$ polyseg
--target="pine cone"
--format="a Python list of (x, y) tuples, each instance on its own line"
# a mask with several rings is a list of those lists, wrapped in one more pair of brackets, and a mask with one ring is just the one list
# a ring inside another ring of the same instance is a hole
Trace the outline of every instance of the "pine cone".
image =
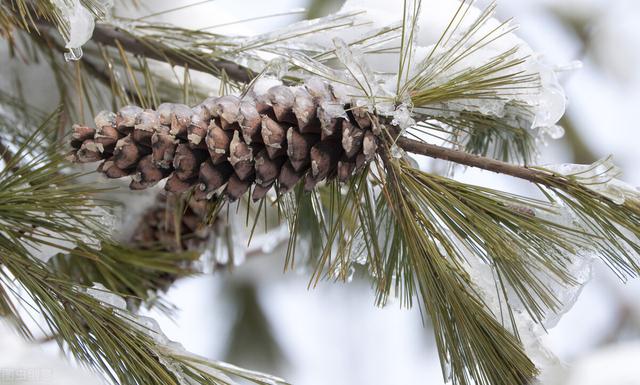
[[(172, 252), (183, 250), (200, 250), (208, 240), (211, 234), (212, 228), (204, 224), (204, 219), (206, 215), (206, 207), (205, 202), (198, 202), (193, 199), (189, 200), (179, 219), (176, 222), (176, 206), (180, 197), (173, 194), (160, 194), (153, 205), (145, 211), (131, 237), (131, 242), (142, 248)], [(178, 229), (180, 237), (175, 236)]]
[(291, 190), (299, 181), (303, 181), (305, 190), (311, 190), (322, 180), (335, 178), (345, 182), (377, 153), (378, 141), (373, 129), (378, 123), (365, 109), (338, 102), (327, 84), (317, 82), (298, 87), (274, 86), (263, 95), (251, 94), (241, 99), (235, 96), (209, 98), (193, 108), (180, 104), (162, 104), (155, 110), (146, 110), (133, 106), (126, 106), (116, 113), (102, 112), (95, 118), (96, 129), (75, 125), (71, 143), (74, 150), (72, 156), (75, 161), (88, 162), (104, 160), (98, 169), (111, 179), (132, 175), (131, 189), (144, 189), (168, 177), (165, 190), (178, 193), (195, 186), (195, 198), (199, 200), (209, 199), (224, 187), (224, 195), (231, 201), (237, 200), (253, 185), (253, 201), (263, 198), (275, 184), (281, 193)]

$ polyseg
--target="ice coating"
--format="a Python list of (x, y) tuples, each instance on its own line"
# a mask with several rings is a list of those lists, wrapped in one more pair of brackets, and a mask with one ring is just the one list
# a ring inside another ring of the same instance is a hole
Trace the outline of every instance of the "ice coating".
[(375, 75), (365, 60), (365, 56), (359, 51), (349, 47), (343, 39), (336, 37), (333, 41), (337, 58), (345, 67), (347, 72), (346, 75), (347, 78), (351, 77), (353, 80), (347, 83), (356, 85), (364, 95), (369, 98), (383, 94)]
[[(547, 312), (546, 316), (542, 321), (543, 326), (548, 329), (555, 327), (565, 313), (571, 309), (579, 297), (584, 287), (592, 278), (594, 264), (598, 256), (591, 248), (577, 248), (574, 253), (565, 252), (563, 256), (566, 266), (567, 271), (569, 271), (574, 282), (565, 284), (546, 275), (542, 274), (538, 274), (538, 278), (543, 282), (557, 300), (560, 305), (556, 310)], [(573, 228), (578, 228), (583, 227), (579, 218), (565, 205), (561, 203), (557, 203), (552, 211), (534, 209), (535, 216), (541, 219), (558, 224), (562, 226)]]
[(640, 202), (640, 189), (632, 186), (616, 178), (620, 174), (620, 170), (613, 162), (612, 157), (607, 157), (597, 161), (590, 165), (572, 164), (546, 165), (545, 168), (550, 171), (574, 179), (585, 187), (593, 191), (610, 199), (615, 203), (621, 205), (628, 199), (633, 201)]
[(563, 127), (559, 125), (554, 124), (554, 125), (542, 127), (540, 129), (540, 133), (546, 135), (547, 135), (552, 139), (558, 139), (562, 138), (565, 134), (565, 131)]
[[(72, 60), (79, 60), (82, 56), (82, 46), (91, 38), (95, 25), (95, 19), (90, 10), (83, 6), (80, 0), (51, 0), (52, 4), (58, 8), (62, 16), (62, 20), (67, 30), (63, 35), (65, 42), (65, 47), (70, 51), (64, 54), (67, 61)], [(113, 0), (100, 0), (94, 2), (97, 6), (96, 11), (103, 16), (106, 16), (109, 10), (113, 5)]]
[[(86, 214), (96, 219), (95, 221), (79, 223), (75, 218), (64, 213), (59, 213), (51, 220), (58, 220), (71, 226), (78, 227), (79, 231), (72, 237), (63, 237), (44, 228), (34, 237), (43, 241), (42, 243), (30, 243), (26, 245), (27, 249), (34, 256), (44, 262), (46, 262), (59, 253), (72, 249), (77, 246), (78, 241), (90, 247), (100, 249), (100, 239), (96, 237), (97, 233), (111, 232), (115, 225), (116, 220), (114, 215), (103, 208), (97, 206), (87, 210)], [(38, 216), (38, 213), (33, 214)]]
[(396, 108), (395, 108), (391, 115), (392, 119), (391, 124), (398, 127), (403, 130), (415, 124), (415, 120), (412, 118), (410, 108), (405, 104), (401, 104)]
[[(527, 58), (522, 63), (509, 68), (508, 73), (525, 73), (538, 76), (534, 86), (517, 91), (502, 91), (498, 98), (460, 99), (434, 107), (434, 114), (443, 109), (451, 111), (476, 111), (510, 120), (512, 124), (526, 128), (543, 128), (553, 138), (561, 137), (561, 132), (553, 127), (564, 113), (566, 106), (566, 97), (553, 68), (545, 63), (543, 57), (534, 53), (527, 43), (517, 37), (508, 24), (504, 25), (494, 17), (490, 17), (484, 24), (477, 28), (475, 40), (468, 41), (464, 46), (468, 47), (490, 32), (494, 37), (504, 32), (504, 36), (492, 40), (433, 78), (433, 85), (447, 81), (453, 76), (465, 70), (485, 65), (496, 57), (516, 47), (517, 49), (510, 54), (509, 59)], [(458, 27), (458, 33), (452, 36), (448, 42), (432, 53), (433, 48), (460, 7), (461, 2), (457, 0), (424, 0), (417, 24), (415, 40), (416, 45), (411, 62), (417, 64), (431, 55), (432, 59), (444, 53), (457, 41), (463, 38), (466, 32), (481, 14), (481, 9), (466, 5), (462, 8), (465, 15)], [(348, 0), (340, 11), (344, 13), (364, 11), (361, 17), (371, 23), (349, 29), (354, 41), (372, 29), (384, 27), (401, 21), (403, 16), (403, 7), (383, 0)], [(377, 74), (398, 72), (398, 53), (368, 55), (366, 62), (373, 72)], [(395, 92), (396, 77), (386, 78), (382, 86), (386, 92)], [(328, 31), (321, 39), (329, 40), (340, 34), (340, 31)], [(528, 111), (524, 112), (522, 108), (513, 108), (514, 103), (527, 106)]]
[[(404, 37), (415, 42), (412, 48), (407, 50), (408, 59), (402, 62), (402, 79), (398, 82), (399, 59), (397, 33), (389, 33), (391, 27), (400, 25), (403, 17), (403, 6), (383, 0), (348, 0), (339, 13), (323, 19), (322, 23), (329, 26), (336, 17), (342, 17), (343, 28), (328, 28), (320, 34), (292, 36), (289, 31), (278, 33), (281, 38), (288, 35), (285, 45), (276, 42), (268, 49), (271, 57), (275, 54), (286, 58), (293, 66), (330, 80), (332, 92), (339, 102), (364, 106), (396, 121), (401, 128), (410, 126), (412, 109), (410, 89), (402, 89), (402, 84), (413, 77), (419, 69), (427, 68), (433, 75), (423, 87), (436, 87), (444, 84), (472, 69), (492, 68), (496, 60), (503, 64), (513, 63), (490, 75), (496, 79), (512, 76), (519, 78), (521, 83), (513, 87), (498, 87), (491, 97), (472, 95), (420, 105), (432, 116), (455, 117), (463, 112), (469, 111), (497, 117), (511, 126), (537, 130), (553, 139), (561, 137), (563, 132), (556, 124), (565, 112), (566, 98), (555, 73), (560, 68), (546, 64), (543, 57), (537, 54), (514, 33), (515, 27), (507, 23), (503, 24), (493, 16), (493, 11), (487, 13), (465, 1), (462, 9), (460, 0), (424, 0), (412, 34)], [(296, 53), (296, 47), (307, 47), (312, 51), (334, 53), (340, 63), (335, 69), (324, 63)], [(298, 22), (291, 31), (317, 28), (318, 20)], [(457, 14), (456, 32), (441, 41), (442, 35)], [(247, 45), (258, 38), (267, 39), (265, 35), (248, 39)], [(460, 55), (457, 59), (445, 58), (452, 53)], [(307, 85), (310, 94), (314, 96), (314, 88)], [(254, 85), (255, 94), (260, 95), (259, 87)], [(413, 14), (410, 8), (406, 14)]]
[[(212, 360), (196, 355), (186, 350), (180, 343), (170, 340), (164, 333), (155, 319), (150, 317), (133, 315), (128, 313), (122, 313), (131, 323), (136, 328), (147, 335), (155, 342), (157, 351), (161, 353), (158, 357), (159, 362), (174, 374), (180, 385), (192, 385), (201, 383), (201, 377), (197, 378), (191, 374), (205, 373), (215, 379), (217, 383), (223, 383), (232, 385), (238, 384), (225, 373), (232, 373), (240, 377), (256, 380), (252, 382), (273, 385), (286, 384), (283, 379), (270, 375), (241, 368), (224, 362)], [(186, 370), (185, 362), (188, 362), (189, 370)]]
[(124, 310), (126, 307), (126, 301), (122, 297), (115, 294), (104, 287), (101, 283), (95, 283), (92, 287), (87, 289), (87, 293), (94, 297), (102, 303), (110, 306), (117, 309)]
[(257, 102), (266, 102), (267, 95), (267, 91), (271, 88), (283, 84), (281, 80), (274, 78), (275, 77), (262, 76), (254, 81), (252, 85), (251, 92), (256, 98)]
[[(174, 359), (172, 355), (187, 356), (192, 356), (181, 345), (170, 340), (161, 329), (157, 321), (150, 317), (136, 315), (129, 313), (125, 310), (126, 302), (121, 296), (107, 290), (103, 285), (99, 283), (90, 288), (86, 292), (104, 304), (114, 307), (122, 317), (128, 321), (133, 327), (150, 337), (155, 344), (157, 351), (162, 353), (158, 358), (161, 364), (176, 376), (180, 384), (189, 385), (194, 383), (192, 379), (182, 370), (182, 366), (178, 360)], [(221, 372), (214, 376), (230, 383), (234, 382)], [(205, 358), (200, 359), (206, 363)]]
[[(519, 336), (527, 355), (541, 372), (540, 376), (537, 380), (542, 382), (547, 373), (560, 365), (559, 359), (544, 346), (541, 337), (545, 332), (542, 326), (531, 319), (527, 312), (521, 309), (513, 309), (513, 320), (516, 324), (512, 326), (508, 320), (503, 326), (509, 329), (513, 326), (517, 328)], [(498, 320), (505, 320), (509, 318), (504, 314), (504, 304), (501, 303), (502, 299), (498, 288), (495, 282), (494, 272), (490, 266), (473, 257), (466, 259), (467, 263), (466, 268), (472, 278), (475, 287), (485, 304)]]

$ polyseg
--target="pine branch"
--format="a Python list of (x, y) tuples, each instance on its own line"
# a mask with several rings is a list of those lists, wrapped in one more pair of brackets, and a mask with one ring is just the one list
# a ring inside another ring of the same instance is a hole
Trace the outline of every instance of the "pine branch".
[(397, 137), (397, 145), (408, 152), (453, 162), (459, 164), (486, 170), (507, 175), (545, 185), (549, 175), (548, 173), (525, 166), (521, 166), (497, 160), (492, 158), (480, 156), (463, 151), (435, 145), (421, 141), (403, 137)]
[[(234, 384), (228, 376), (239, 377), (258, 384), (272, 383), (283, 384), (282, 379), (246, 370), (221, 362), (210, 361), (191, 355), (170, 343), (161, 332), (155, 329), (153, 320), (140, 318), (111, 303), (112, 297), (89, 292), (58, 271), (54, 271), (36, 256), (41, 248), (50, 247), (88, 258), (107, 259), (94, 266), (111, 271), (103, 271), (103, 276), (117, 287), (146, 289), (145, 275), (136, 270), (140, 264), (155, 266), (156, 272), (181, 273), (179, 254), (161, 255), (153, 252), (139, 253), (132, 260), (123, 247), (115, 246), (99, 251), (85, 245), (106, 239), (103, 214), (95, 211), (101, 203), (94, 198), (102, 190), (77, 181), (78, 174), (64, 174), (67, 165), (58, 147), (53, 147), (49, 152), (39, 153), (35, 150), (43, 139), (41, 133), (48, 124), (55, 120), (53, 114), (26, 142), (20, 145), (9, 163), (0, 170), (0, 315), (8, 317), (26, 337), (32, 337), (32, 330), (38, 328), (53, 335), (58, 344), (82, 363), (103, 373), (104, 377), (119, 385), (134, 385), (147, 384), (177, 385), (185, 381), (194, 384)], [(25, 324), (26, 317), (32, 317), (36, 323)], [(128, 271), (117, 271), (125, 265)], [(142, 280), (137, 285), (131, 281)], [(83, 246), (71, 250), (75, 245)]]
[(116, 47), (120, 46), (130, 53), (165, 62), (174, 65), (184, 66), (187, 65), (192, 69), (213, 74), (218, 76), (223, 72), (232, 79), (239, 82), (247, 83), (251, 81), (256, 75), (253, 71), (240, 65), (224, 59), (212, 59), (204, 57), (198, 58), (175, 49), (169, 49), (153, 42), (149, 39), (140, 38), (132, 35), (115, 26), (104, 24), (99, 24), (95, 27), (92, 39), (95, 42), (109, 46)]
[[(316, 265), (311, 284), (322, 278), (345, 279), (354, 261), (366, 260), (381, 304), (394, 292), (408, 305), (416, 296), (433, 321), (442, 364), (450, 363), (454, 384), (524, 384), (537, 372), (520, 343), (511, 307), (513, 298), (538, 322), (549, 312), (558, 311), (558, 301), (544, 275), (567, 287), (574, 283), (568, 262), (583, 249), (595, 249), (621, 275), (637, 275), (640, 270), (632, 254), (640, 252), (640, 203), (635, 196), (620, 202), (592, 188), (591, 181), (538, 168), (522, 167), (482, 156), (492, 151), (497, 157), (526, 159), (531, 143), (532, 110), (523, 96), (541, 88), (538, 72), (528, 67), (528, 61), (515, 46), (479, 63), (464, 59), (512, 30), (506, 22), (487, 33), (479, 32), (492, 17), (492, 4), (465, 28), (460, 26), (472, 3), (465, 0), (429, 56), (417, 64), (413, 54), (420, 1), (405, 1), (404, 23), (391, 37), (401, 39), (396, 93), (392, 97), (376, 86), (379, 79), (347, 42), (336, 41), (335, 50), (291, 49), (290, 38), (322, 32), (329, 27), (312, 23), (288, 31), (237, 40), (198, 31), (141, 23), (97, 26), (93, 42), (116, 48), (130, 84), (138, 94), (141, 106), (98, 115), (95, 128), (76, 126), (71, 145), (79, 162), (104, 161), (99, 169), (111, 178), (133, 175), (131, 189), (147, 188), (168, 177), (165, 189), (211, 202), (215, 213), (227, 202), (250, 196), (260, 204), (255, 221), (268, 202), (273, 202), (290, 224), (291, 236), (285, 264), (290, 267), (304, 236)], [(196, 107), (168, 103), (158, 106), (153, 89), (153, 77), (141, 61), (150, 58), (247, 84), (256, 74), (234, 62), (258, 57), (261, 51), (287, 58), (294, 67), (285, 79), (304, 79), (309, 73), (329, 79), (328, 83), (310, 81), (299, 87), (276, 86), (261, 94), (252, 87), (239, 97), (208, 98)], [(411, 152), (521, 178), (540, 186), (554, 204), (458, 182), (413, 168), (406, 158), (390, 157), (394, 145)], [(447, 148), (398, 136), (389, 115), (407, 122), (413, 119), (434, 122), (435, 129), (455, 137), (460, 133), (469, 136)], [(500, 310), (490, 308), (483, 302), (468, 262), (477, 258), (491, 270), (499, 294)], [(545, 217), (566, 210), (578, 218), (566, 226)], [(348, 16), (336, 15), (337, 27), (354, 26)], [(335, 90), (341, 86), (349, 88), (345, 94)], [(274, 190), (275, 200), (266, 195)]]

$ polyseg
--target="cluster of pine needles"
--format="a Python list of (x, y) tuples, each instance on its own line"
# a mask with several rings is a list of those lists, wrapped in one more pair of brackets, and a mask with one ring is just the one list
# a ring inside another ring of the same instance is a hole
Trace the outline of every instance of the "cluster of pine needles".
[[(638, 276), (637, 256), (640, 252), (640, 201), (629, 198), (620, 204), (596, 192), (578, 178), (532, 168), (530, 179), (549, 199), (533, 199), (469, 184), (417, 169), (405, 153), (396, 157), (398, 136), (425, 143), (429, 137), (460, 153), (495, 159), (518, 168), (535, 160), (535, 130), (531, 130), (532, 113), (527, 105), (511, 101), (520, 93), (540, 89), (539, 75), (519, 69), (529, 60), (515, 46), (476, 66), (458, 69), (470, 56), (513, 31), (507, 22), (485, 33), (483, 28), (493, 15), (493, 3), (467, 24), (472, 1), (462, 1), (443, 34), (426, 57), (417, 63), (414, 56), (421, 1), (405, 0), (403, 23), (379, 29), (329, 50), (304, 43), (304, 39), (320, 33), (363, 26), (357, 11), (292, 25), (288, 29), (244, 39), (154, 23), (144, 19), (115, 19), (99, 24), (82, 60), (72, 64), (61, 61), (63, 46), (56, 33), (68, 34), (57, 8), (48, 2), (12, 0), (0, 2), (0, 27), (14, 60), (48, 64), (60, 93), (61, 109), (50, 116), (29, 105), (25, 96), (0, 95), (0, 127), (4, 167), (0, 174), (0, 311), (28, 338), (34, 335), (23, 319), (25, 313), (43, 318), (42, 326), (69, 354), (119, 384), (179, 384), (178, 371), (197, 383), (227, 384), (234, 375), (259, 384), (277, 383), (281, 380), (226, 364), (203, 360), (161, 344), (128, 310), (111, 307), (90, 295), (85, 289), (95, 283), (133, 300), (131, 310), (159, 286), (161, 274), (184, 276), (194, 273), (185, 262), (198, 257), (193, 253), (164, 253), (116, 243), (102, 225), (96, 208), (113, 204), (100, 199), (106, 192), (78, 181), (81, 175), (71, 172), (60, 153), (59, 143), (71, 122), (83, 121), (104, 107), (114, 110), (128, 103), (151, 109), (166, 101), (194, 104), (212, 91), (192, 82), (192, 70), (218, 78), (220, 95), (248, 92), (258, 77), (280, 72), (278, 61), (264, 61), (264, 53), (277, 56), (287, 64), (281, 80), (290, 85), (300, 84), (310, 75), (351, 87), (379, 113), (380, 149), (375, 159), (347, 183), (329, 182), (309, 193), (300, 185), (289, 193), (259, 200), (245, 220), (253, 235), (259, 221), (273, 215), (287, 222), (291, 233), (284, 264), (291, 269), (304, 255), (313, 268), (310, 287), (325, 279), (346, 281), (355, 265), (369, 276), (381, 307), (394, 295), (407, 307), (416, 302), (433, 327), (444, 376), (461, 385), (511, 385), (528, 383), (538, 372), (519, 339), (516, 317), (521, 311), (538, 323), (563, 307), (550, 284), (577, 285), (570, 269), (573, 259), (586, 249), (596, 253), (622, 278)], [(394, 55), (398, 63), (395, 95), (380, 95), (377, 77), (361, 58), (376, 55)], [(478, 261), (490, 269), (501, 306), (499, 311), (488, 306), (470, 268)], [(383, 103), (408, 106), (416, 124), (399, 131), (377, 106)], [(460, 107), (460, 103), (505, 102), (509, 119)], [(46, 264), (36, 258), (39, 247), (56, 247), (61, 253)], [(175, 79), (166, 79), (153, 74), (159, 62), (169, 63)], [(209, 220), (230, 208), (223, 200), (211, 201)], [(572, 224), (550, 220), (561, 211), (574, 217)], [(81, 3), (101, 18), (99, 4), (85, 0)], [(251, 63), (250, 69), (235, 63)]]

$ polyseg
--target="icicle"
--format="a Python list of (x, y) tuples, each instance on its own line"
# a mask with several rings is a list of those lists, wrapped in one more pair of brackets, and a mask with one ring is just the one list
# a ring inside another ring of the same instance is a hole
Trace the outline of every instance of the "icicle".
[[(66, 42), (65, 47), (70, 51), (63, 55), (66, 61), (79, 60), (82, 56), (83, 52), (81, 47), (91, 38), (95, 25), (95, 21), (94, 16), (90, 10), (83, 6), (80, 0), (51, 0), (52, 4), (58, 8), (62, 16), (62, 23), (64, 23), (64, 28), (60, 31), (64, 30), (63, 36)], [(99, 16), (103, 17), (107, 16), (110, 9), (113, 5), (113, 0), (95, 1), (95, 10)]]

